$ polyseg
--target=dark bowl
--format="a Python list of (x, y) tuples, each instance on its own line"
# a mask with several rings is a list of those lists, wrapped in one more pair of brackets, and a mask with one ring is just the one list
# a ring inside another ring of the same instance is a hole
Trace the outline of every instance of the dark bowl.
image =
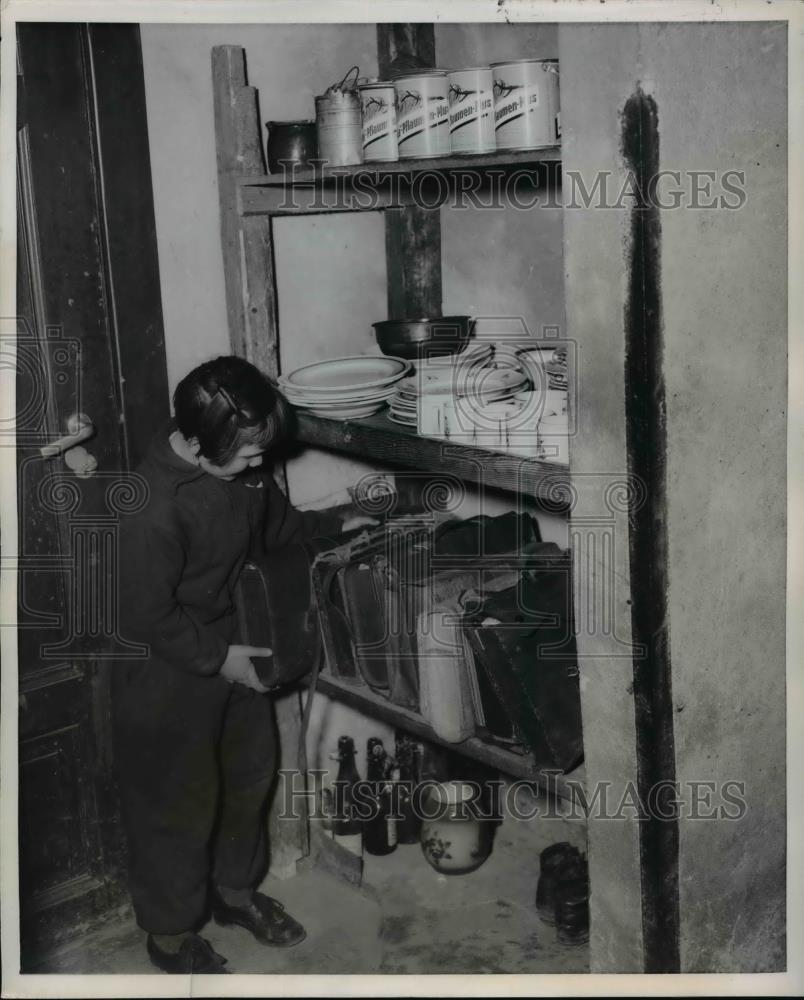
[(474, 326), (472, 318), (468, 316), (446, 316), (437, 318), (401, 319), (381, 321), (373, 324), (379, 348), (386, 355), (412, 359), (459, 353), (466, 346), (472, 335)]

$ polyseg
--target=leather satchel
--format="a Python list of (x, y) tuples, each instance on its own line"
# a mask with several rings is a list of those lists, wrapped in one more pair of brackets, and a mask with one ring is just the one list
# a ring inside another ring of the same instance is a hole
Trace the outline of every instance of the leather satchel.
[(247, 645), (271, 647), (272, 656), (251, 658), (262, 685), (272, 689), (297, 682), (310, 672), (321, 655), (321, 641), (311, 583), (311, 553), (304, 544), (293, 544), (267, 552), (259, 560), (246, 562), (236, 585), (235, 599), (241, 641)]
[(320, 660), (322, 648), (317, 605), (311, 577), (312, 565), (318, 554), (346, 544), (361, 533), (353, 530), (335, 538), (324, 536), (268, 550), (257, 559), (246, 561), (236, 585), (234, 596), (240, 641), (248, 645), (271, 648), (272, 656), (252, 658), (258, 677), (267, 688), (274, 689), (300, 681), (311, 672)]
[(523, 572), (517, 586), (489, 595), (474, 612), (464, 617), (463, 627), (478, 666), (513, 725), (513, 729), (531, 749), (538, 765), (556, 768), (566, 772), (577, 766), (583, 758), (583, 745), (577, 656), (573, 626), (570, 556), (556, 549), (554, 553), (545, 555), (537, 560), (538, 565)]

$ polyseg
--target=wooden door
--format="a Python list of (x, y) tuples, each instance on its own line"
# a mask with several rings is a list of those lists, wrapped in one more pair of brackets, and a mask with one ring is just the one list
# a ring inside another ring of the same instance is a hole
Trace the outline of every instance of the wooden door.
[[(17, 415), (16, 428), (19, 543), (18, 581), (21, 955), (23, 972), (34, 968), (43, 952), (124, 900), (123, 856), (112, 776), (108, 674), (117, 659), (138, 653), (117, 637), (117, 521), (119, 513), (145, 500), (141, 481), (130, 470), (169, 411), (139, 36), (137, 27), (27, 24), (18, 28), (18, 202)], [(82, 445), (96, 467), (82, 476), (79, 451), (43, 458), (42, 448), (66, 433), (70, 416), (84, 413), (94, 423), (95, 435)]]

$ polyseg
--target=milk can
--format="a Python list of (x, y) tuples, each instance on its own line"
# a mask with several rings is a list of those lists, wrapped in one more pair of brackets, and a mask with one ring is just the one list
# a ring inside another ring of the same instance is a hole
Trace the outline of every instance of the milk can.
[[(318, 155), (326, 166), (340, 166), (358, 164), (363, 161), (362, 118), (360, 98), (356, 86), (359, 68), (355, 65), (347, 73), (341, 82), (328, 88), (322, 96), (315, 97), (316, 119), (318, 142)], [(354, 79), (347, 83), (354, 72)]]
[(394, 161), (398, 159), (396, 124), (395, 91), (393, 82), (370, 80), (358, 86), (362, 108), (362, 140), (364, 161)]

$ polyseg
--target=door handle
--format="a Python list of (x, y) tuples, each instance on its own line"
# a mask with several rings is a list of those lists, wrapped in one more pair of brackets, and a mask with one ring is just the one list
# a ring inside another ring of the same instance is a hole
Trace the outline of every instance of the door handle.
[(66, 435), (44, 446), (40, 450), (42, 457), (49, 458), (61, 455), (85, 441), (94, 435), (95, 429), (91, 419), (84, 413), (75, 413), (68, 418)]

